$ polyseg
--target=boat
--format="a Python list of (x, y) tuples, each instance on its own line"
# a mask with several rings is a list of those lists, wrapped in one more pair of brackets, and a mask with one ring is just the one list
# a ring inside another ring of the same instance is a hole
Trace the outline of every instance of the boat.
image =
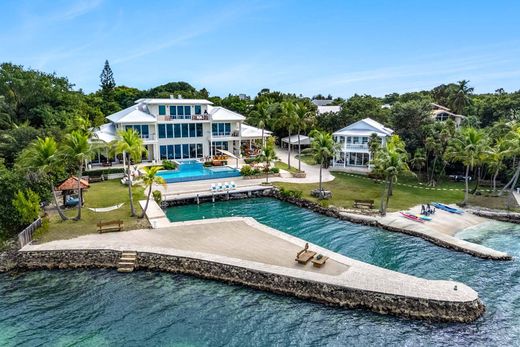
[(424, 220), (412, 214), (404, 212), (400, 212), (401, 215), (406, 218), (417, 222), (424, 223)]
[(447, 205), (441, 203), (433, 202), (432, 205), (437, 208), (451, 213), (458, 214), (462, 214), (465, 212), (462, 210), (457, 208), (451, 207)]

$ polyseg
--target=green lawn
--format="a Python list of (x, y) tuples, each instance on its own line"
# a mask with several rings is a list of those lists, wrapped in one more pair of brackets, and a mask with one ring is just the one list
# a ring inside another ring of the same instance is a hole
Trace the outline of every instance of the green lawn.
[[(97, 183), (92, 183), (90, 189), (84, 193), (85, 204), (82, 210), (82, 219), (79, 221), (62, 221), (57, 213), (53, 213), (49, 219), (49, 226), (48, 230), (41, 229), (35, 234), (35, 238), (42, 242), (46, 242), (59, 239), (68, 239), (83, 235), (97, 232), (96, 224), (101, 221), (120, 220), (124, 221), (124, 230), (129, 230), (141, 228), (147, 228), (149, 225), (146, 219), (139, 219), (134, 217), (130, 217), (130, 207), (127, 186), (122, 185), (119, 180), (111, 180)], [(144, 199), (144, 188), (140, 186), (134, 186), (133, 191), (134, 205), (139, 214), (141, 211), (138, 201)], [(88, 209), (88, 207), (107, 207), (119, 204), (125, 202), (121, 208), (108, 212), (94, 212)], [(66, 211), (67, 217), (74, 217), (78, 210), (74, 208)]]
[[(383, 188), (383, 184), (362, 176), (353, 177), (343, 173), (334, 173), (335, 180), (323, 184), (325, 190), (331, 190), (333, 195), (332, 199), (326, 200), (322, 203), (329, 205), (333, 205), (346, 208), (352, 208), (354, 200), (375, 200), (375, 208), (378, 208), (380, 201)], [(423, 204), (434, 201), (446, 203), (456, 203), (462, 201), (464, 194), (462, 190), (452, 191), (445, 191), (431, 190), (395, 185), (393, 195), (390, 200), (389, 205), (389, 211), (393, 211), (406, 209), (419, 204)], [(315, 198), (311, 197), (310, 191), (318, 187), (318, 183), (310, 184), (304, 184), (277, 182), (276, 185), (288, 189), (299, 190), (303, 191), (303, 197), (313, 201), (319, 201)], [(463, 183), (447, 182), (438, 186), (438, 188), (463, 188)], [(412, 177), (403, 177), (397, 182), (402, 183), (419, 185), (417, 179)]]
[(292, 173), (296, 173), (298, 172), (297, 165), (298, 165), (297, 162), (290, 166), (292, 167), (289, 169), (287, 164), (283, 162), (279, 161), (277, 161), (274, 166), (282, 170), (288, 171), (288, 172)]
[[(309, 165), (315, 165), (317, 164), (312, 155), (306, 154), (301, 154), (301, 161)], [(298, 156), (296, 153), (296, 158), (298, 158)]]

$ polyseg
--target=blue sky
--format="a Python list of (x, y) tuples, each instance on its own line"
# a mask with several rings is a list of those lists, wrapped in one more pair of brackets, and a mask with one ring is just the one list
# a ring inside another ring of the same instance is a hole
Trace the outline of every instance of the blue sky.
[(126, 85), (144, 89), (171, 81), (185, 80), (198, 88), (206, 87), (212, 95), (243, 93), (254, 95), (263, 87), (310, 96), (319, 93), (348, 97), (355, 93), (381, 96), (394, 91), (403, 92), (431, 88), (442, 83), (468, 79), (478, 92), (491, 92), (501, 87), (509, 91), (520, 90), (520, 1), (441, 0), (421, 1), (405, 0), (283, 1), (138, 1), (95, 0), (38, 1), (5, 0), (0, 2), (0, 61), (8, 61), (68, 77), (76, 86), (90, 92), (98, 89), (99, 77), (105, 58), (110, 61), (118, 85)]

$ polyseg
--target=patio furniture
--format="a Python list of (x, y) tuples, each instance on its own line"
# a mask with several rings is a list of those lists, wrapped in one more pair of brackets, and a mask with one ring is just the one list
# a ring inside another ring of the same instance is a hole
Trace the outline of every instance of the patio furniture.
[(357, 208), (365, 208), (372, 209), (374, 205), (374, 200), (354, 200), (354, 207)]
[(236, 185), (234, 181), (231, 181), (230, 184), (231, 189), (236, 189)]
[(304, 265), (308, 263), (316, 254), (316, 252), (310, 251), (308, 250), (309, 246), (308, 243), (306, 243), (304, 249), (297, 253), (295, 260), (296, 261), (299, 263)]
[(121, 231), (123, 227), (123, 221), (121, 220), (114, 220), (116, 221), (100, 222), (97, 223), (98, 231), (100, 233), (111, 231)]
[(313, 258), (312, 260), (313, 266), (319, 268), (330, 258), (321, 254), (320, 254)]
[(216, 192), (217, 190), (217, 185), (216, 187), (215, 183), (212, 183), (210, 189), (212, 192)]

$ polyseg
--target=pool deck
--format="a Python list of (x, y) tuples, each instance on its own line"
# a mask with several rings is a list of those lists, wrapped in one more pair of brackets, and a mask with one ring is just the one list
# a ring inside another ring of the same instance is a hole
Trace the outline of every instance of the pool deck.
[(452, 281), (424, 279), (392, 271), (355, 260), (310, 243), (310, 249), (330, 258), (322, 268), (315, 268), (310, 262), (306, 265), (298, 264), (295, 260), (296, 253), (304, 247), (306, 241), (266, 226), (249, 217), (229, 217), (223, 218), (171, 223), (161, 228), (112, 233), (87, 235), (67, 240), (60, 240), (42, 244), (26, 245), (20, 252), (83, 250), (110, 250), (119, 251), (128, 250), (195, 259), (289, 277), (314, 282), (329, 284), (370, 293), (377, 293), (393, 295), (401, 297), (452, 303), (473, 303), (478, 300), (478, 293), (464, 284)]

